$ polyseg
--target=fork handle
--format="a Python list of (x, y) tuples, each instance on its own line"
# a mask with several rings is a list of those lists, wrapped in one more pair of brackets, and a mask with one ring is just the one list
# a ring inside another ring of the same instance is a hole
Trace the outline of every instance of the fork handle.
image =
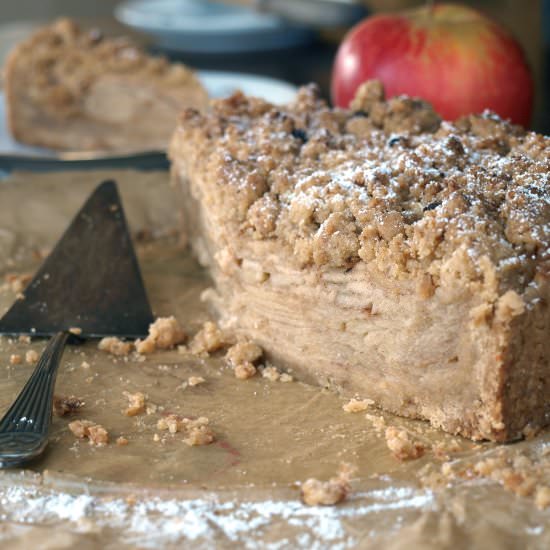
[[(36, 366), (35, 370), (14, 402), (0, 422), (0, 465), (17, 460), (21, 462), (39, 455), (47, 445), (49, 427), (52, 415), (54, 387), (58, 368), (65, 346), (70, 334), (65, 331), (56, 334), (50, 339)], [(26, 450), (23, 441), (28, 441)]]

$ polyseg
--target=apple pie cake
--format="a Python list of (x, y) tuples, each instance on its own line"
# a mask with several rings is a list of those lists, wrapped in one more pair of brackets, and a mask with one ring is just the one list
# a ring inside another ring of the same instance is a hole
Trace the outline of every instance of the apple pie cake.
[(511, 441), (550, 422), (550, 315), (549, 310), (550, 226), (550, 139), (505, 122), (489, 112), (449, 122), (441, 121), (431, 107), (421, 100), (399, 97), (386, 100), (380, 82), (364, 83), (349, 110), (331, 109), (320, 99), (314, 87), (303, 87), (294, 102), (282, 108), (241, 94), (212, 103), (210, 112), (185, 111), (170, 144), (173, 178), (181, 190), (189, 237), (200, 262), (209, 268), (216, 287), (205, 293), (223, 323), (261, 344), (268, 358), (302, 377), (335, 388), (347, 395), (373, 400), (378, 407), (406, 416), (425, 419), (449, 432), (476, 439)]
[(15, 139), (22, 143), (64, 150), (117, 150), (122, 151), (145, 150), (166, 150), (180, 111), (186, 107), (203, 108), (207, 103), (207, 94), (194, 73), (183, 64), (169, 63), (165, 58), (148, 56), (125, 38), (104, 38), (98, 30), (83, 31), (70, 19), (61, 19), (51, 25), (41, 29), (16, 47), (8, 57), (5, 70), (5, 87), (9, 127)]

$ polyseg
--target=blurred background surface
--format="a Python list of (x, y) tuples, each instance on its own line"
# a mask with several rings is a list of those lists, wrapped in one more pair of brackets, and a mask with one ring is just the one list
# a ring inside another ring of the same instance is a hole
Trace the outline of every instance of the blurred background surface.
[[(246, 52), (203, 53), (174, 51), (163, 52), (174, 58), (203, 69), (246, 72), (267, 75), (300, 85), (312, 81), (318, 82), (324, 94), (328, 99), (331, 67), (338, 43), (347, 29), (343, 27), (325, 25), (311, 30), (312, 40), (302, 40), (301, 44), (288, 48)], [(550, 134), (550, 64), (549, 60), (550, 38), (550, 0), (471, 0), (462, 2), (484, 12), (510, 30), (521, 43), (534, 74), (536, 86), (536, 104), (532, 127), (538, 131)], [(113, 13), (122, 0), (96, 0), (92, 2), (79, 0), (0, 0), (0, 60), (15, 39), (32, 26), (60, 16), (75, 17), (85, 25), (99, 25), (111, 33), (128, 33), (129, 29), (117, 22)], [(383, 11), (389, 12), (425, 4), (423, 0), (364, 0), (360, 3), (371, 13)], [(233, 4), (249, 5), (278, 2), (277, 0), (232, 0)], [(133, 33), (141, 41), (156, 49), (154, 40), (147, 36)]]

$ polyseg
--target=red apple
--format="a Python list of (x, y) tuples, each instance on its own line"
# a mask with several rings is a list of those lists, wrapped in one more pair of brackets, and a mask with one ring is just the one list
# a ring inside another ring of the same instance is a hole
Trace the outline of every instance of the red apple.
[(471, 8), (450, 4), (437, 4), (398, 14), (375, 15), (359, 23), (347, 34), (338, 50), (333, 68), (331, 89), (333, 104), (347, 108), (360, 84), (366, 80), (376, 78), (383, 82), (388, 97), (401, 94), (422, 98), (430, 102), (444, 119), (453, 120), (462, 115), (481, 112), (488, 107), (502, 117), (526, 126), (530, 123), (533, 101), (533, 81), (521, 48), (511, 35), (489, 19)]

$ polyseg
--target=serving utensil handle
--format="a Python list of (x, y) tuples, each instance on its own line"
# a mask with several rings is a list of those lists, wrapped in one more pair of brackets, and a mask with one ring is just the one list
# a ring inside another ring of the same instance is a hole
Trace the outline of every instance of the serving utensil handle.
[(56, 333), (51, 339), (42, 354), (34, 371), (15, 401), (0, 422), (0, 468), (12, 467), (36, 457), (42, 453), (48, 442), (48, 433), (52, 414), (54, 389), (58, 367), (64, 351), (65, 345), (70, 335), (67, 331)]

